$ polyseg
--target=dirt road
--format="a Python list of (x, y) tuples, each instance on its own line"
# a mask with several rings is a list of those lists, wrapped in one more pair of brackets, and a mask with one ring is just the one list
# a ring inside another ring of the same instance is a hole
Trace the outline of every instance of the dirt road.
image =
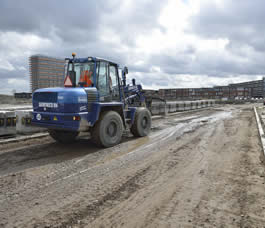
[(263, 158), (254, 113), (250, 106), (226, 106), (202, 111), (185, 113), (154, 121), (152, 132), (149, 137), (141, 138), (133, 138), (130, 134), (124, 135), (123, 141), (120, 145), (107, 149), (99, 149), (83, 136), (75, 144), (65, 146), (56, 143), (48, 137), (43, 139), (0, 146), (0, 227), (161, 227), (264, 227), (265, 221), (265, 186)]

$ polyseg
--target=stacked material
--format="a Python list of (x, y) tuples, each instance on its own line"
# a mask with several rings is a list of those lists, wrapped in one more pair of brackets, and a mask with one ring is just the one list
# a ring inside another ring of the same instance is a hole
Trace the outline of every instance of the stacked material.
[(16, 116), (14, 111), (0, 111), (0, 134), (1, 136), (8, 135), (12, 135), (16, 134)]
[(177, 107), (177, 102), (171, 101), (167, 102), (167, 104), (168, 112), (171, 113), (178, 111), (177, 110), (176, 105)]
[(150, 109), (152, 115), (164, 115), (168, 113), (172, 113), (180, 111), (196, 110), (197, 109), (208, 107), (215, 105), (215, 101), (213, 100), (200, 100), (196, 101), (165, 101), (167, 102), (161, 101), (152, 101), (152, 103)]
[(185, 109), (185, 102), (181, 101), (177, 101), (179, 102), (176, 102), (176, 107), (177, 111), (184, 111)]
[[(31, 124), (32, 116), (32, 109), (27, 108), (21, 109), (22, 107), (21, 105), (16, 111), (4, 110), (0, 110), (0, 136), (8, 135), (23, 134), (28, 134), (40, 132), (45, 131), (45, 128), (37, 127)], [(185, 111), (198, 109), (206, 107), (214, 106), (216, 101), (212, 100), (186, 101), (169, 101), (153, 100), (149, 108), (152, 115), (165, 115), (168, 113), (173, 113), (181, 111)], [(4, 107), (7, 108), (13, 108), (11, 107)]]
[(0, 105), (0, 111), (14, 111), (19, 110), (32, 109), (32, 105), (26, 104), (15, 105), (7, 104), (2, 104), (4, 105)]
[(165, 107), (165, 105), (166, 103), (162, 101), (153, 101), (151, 107), (151, 114), (154, 115), (165, 114), (166, 105)]
[(16, 113), (16, 119), (17, 121), (16, 126), (16, 130), (18, 134), (27, 134), (40, 132), (44, 130), (43, 128), (37, 127), (31, 124), (32, 116), (32, 111), (31, 109), (29, 110), (18, 110), (14, 113)]

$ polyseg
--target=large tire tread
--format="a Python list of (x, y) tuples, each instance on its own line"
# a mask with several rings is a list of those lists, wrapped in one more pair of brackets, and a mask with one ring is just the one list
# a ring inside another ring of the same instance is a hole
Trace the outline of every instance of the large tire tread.
[(131, 133), (136, 137), (140, 137), (139, 131), (138, 130), (137, 124), (135, 124), (135, 122), (139, 117), (138, 118), (139, 114), (139, 113), (136, 109), (135, 117), (134, 118), (134, 122), (130, 130), (131, 130)]
[(91, 138), (92, 140), (97, 146), (102, 147), (103, 147), (102, 143), (100, 139), (100, 123), (103, 119), (107, 113), (107, 111), (102, 113), (101, 114), (97, 122), (92, 129), (91, 134)]
[(143, 116), (143, 112), (146, 112), (145, 116), (146, 115), (147, 115), (150, 122), (150, 129), (151, 127), (151, 115), (150, 111), (146, 108), (140, 107), (142, 108), (137, 108), (136, 111), (135, 115), (134, 122), (130, 130), (131, 130), (131, 133), (136, 137), (143, 137), (147, 135), (148, 135), (148, 134), (150, 130), (149, 128), (148, 133), (143, 132), (142, 129), (139, 128), (139, 123), (138, 125), (139, 117), (140, 119), (142, 114)]
[(121, 129), (121, 136), (122, 136), (123, 127), (123, 123), (121, 118), (119, 114), (117, 112), (113, 111), (106, 111), (102, 113), (101, 114), (98, 120), (93, 128), (92, 127), (91, 134), (91, 138), (92, 140), (97, 146), (102, 147), (110, 147), (115, 145), (119, 143), (121, 139), (121, 137), (120, 138), (117, 143), (113, 144), (106, 143), (106, 139), (104, 144), (103, 140), (104, 141), (103, 137), (104, 137), (101, 132), (101, 124), (105, 124), (102, 122), (105, 121), (105, 117), (106, 119), (109, 115), (113, 115), (114, 118), (118, 118), (117, 119), (120, 125)]

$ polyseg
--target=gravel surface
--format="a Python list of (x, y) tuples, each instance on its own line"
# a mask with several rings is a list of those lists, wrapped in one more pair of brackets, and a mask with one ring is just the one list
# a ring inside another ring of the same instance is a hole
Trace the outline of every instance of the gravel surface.
[(264, 173), (263, 156), (253, 110), (250, 105), (228, 106), (170, 116), (162, 119), (154, 120), (152, 131), (149, 137), (135, 138), (128, 133), (124, 134), (122, 143), (114, 147), (106, 149), (99, 149), (88, 139), (88, 135), (82, 135), (74, 145), (62, 145), (55, 142), (49, 137), (34, 139), (23, 142), (0, 145), (0, 227), (186, 227), (264, 227), (265, 210)]

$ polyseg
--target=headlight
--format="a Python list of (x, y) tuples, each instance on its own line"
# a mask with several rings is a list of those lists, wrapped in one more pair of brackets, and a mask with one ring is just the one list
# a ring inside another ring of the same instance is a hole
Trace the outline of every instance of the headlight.
[(42, 118), (41, 114), (37, 114), (36, 117), (36, 118), (39, 122)]

